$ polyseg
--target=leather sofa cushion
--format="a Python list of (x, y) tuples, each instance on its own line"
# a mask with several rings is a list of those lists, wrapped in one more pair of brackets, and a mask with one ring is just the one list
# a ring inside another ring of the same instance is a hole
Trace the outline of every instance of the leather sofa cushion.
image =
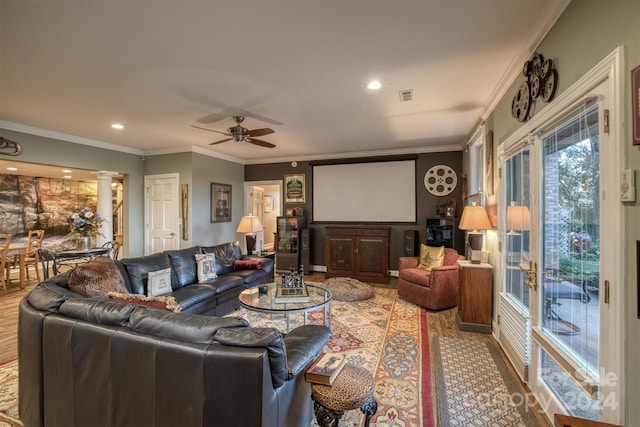
[[(120, 260), (125, 267), (130, 283), (132, 293), (147, 295), (147, 274), (151, 271), (155, 271), (167, 268), (172, 268), (170, 257), (165, 253), (158, 253), (145, 256)], [(178, 287), (177, 282), (177, 278), (172, 270), (171, 284), (174, 289)]]
[(287, 354), (288, 368), (288, 378), (290, 379), (300, 374), (313, 361), (314, 361), (323, 350), (325, 343), (328, 341), (332, 334), (329, 328), (319, 325), (304, 325), (294, 329), (284, 337)]
[(200, 247), (194, 245), (194, 247), (177, 250), (172, 250), (164, 252), (169, 256), (175, 276), (176, 274), (177, 284), (173, 289), (176, 289), (198, 282), (197, 275), (197, 269), (195, 257), (196, 254), (201, 254)]
[(119, 292), (124, 293), (128, 292), (124, 284), (124, 280), (119, 269), (111, 258), (107, 257), (98, 257), (91, 261), (78, 265), (69, 272), (68, 281), (68, 285), (70, 290), (86, 297), (108, 297), (108, 292)]
[(236, 260), (241, 259), (241, 251), (238, 245), (230, 242), (228, 243), (207, 247), (201, 247), (202, 253), (213, 253), (216, 258), (216, 272), (218, 276), (220, 276), (234, 271), (234, 265)]
[(215, 288), (209, 285), (201, 284), (194, 284), (177, 289), (172, 294), (178, 304), (184, 311), (206, 300), (215, 299), (216, 295), (218, 292)]
[[(219, 276), (215, 279), (214, 279), (200, 283), (202, 285), (208, 286), (214, 289), (216, 294), (220, 294), (228, 291), (240, 286), (244, 284), (244, 278), (234, 273), (235, 274), (227, 274), (223, 276)], [(244, 286), (242, 287), (244, 290)]]
[[(241, 328), (220, 330), (213, 339), (224, 345), (239, 347), (266, 348), (268, 354), (273, 386), (275, 389), (281, 386), (288, 380), (287, 357), (284, 341), (281, 333), (274, 328)], [(235, 318), (230, 316), (228, 319)]]
[(242, 280), (245, 284), (249, 285), (254, 282), (260, 281), (268, 275), (268, 274), (265, 270), (261, 269), (262, 270), (239, 270), (232, 273), (233, 276), (242, 278)]
[(65, 316), (76, 319), (104, 325), (115, 326), (126, 326), (132, 313), (137, 307), (134, 305), (121, 303), (113, 301), (88, 298), (75, 298), (67, 301), (62, 304), (59, 309), (59, 313)]
[(211, 343), (215, 335), (226, 328), (239, 329), (245, 329), (250, 325), (244, 319), (236, 318), (226, 318), (174, 313), (159, 310), (139, 308), (138, 310), (134, 311), (130, 318), (130, 325), (131, 329), (137, 332), (163, 338), (170, 339), (182, 342), (205, 344)]

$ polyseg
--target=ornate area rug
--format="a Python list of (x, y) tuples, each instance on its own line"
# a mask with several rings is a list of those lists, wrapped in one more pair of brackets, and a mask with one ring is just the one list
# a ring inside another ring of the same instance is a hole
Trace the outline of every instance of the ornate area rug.
[(473, 426), (530, 427), (539, 425), (526, 402), (527, 396), (523, 396), (514, 382), (495, 346), (491, 343), (448, 337), (434, 337), (433, 348), (436, 367), (436, 381), (440, 427), (459, 426)]
[(18, 363), (16, 358), (0, 363), (0, 427), (12, 427), (17, 425), (21, 425), (18, 420)]
[[(396, 289), (376, 287), (374, 298), (352, 302), (333, 301), (332, 316), (333, 335), (324, 351), (345, 354), (348, 362), (364, 367), (375, 376), (375, 396), (378, 403), (378, 410), (371, 420), (371, 426), (421, 426), (430, 427), (435, 425), (434, 417), (426, 316), (426, 312), (416, 305), (398, 298)], [(283, 316), (270, 316), (243, 309), (243, 313), (253, 326), (269, 326), (284, 330)], [(363, 425), (364, 415), (357, 409), (346, 412), (338, 424), (342, 427), (353, 427)], [(321, 324), (323, 320), (322, 311), (307, 312), (307, 322)], [(291, 328), (301, 325), (304, 319), (303, 314), (292, 314), (290, 318)]]

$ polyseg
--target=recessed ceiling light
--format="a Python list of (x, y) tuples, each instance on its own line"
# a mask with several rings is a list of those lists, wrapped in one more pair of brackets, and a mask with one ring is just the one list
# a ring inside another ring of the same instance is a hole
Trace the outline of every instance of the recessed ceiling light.
[(65, 176), (62, 177), (66, 179), (70, 179), (73, 177), (69, 175), (65, 175)]
[(10, 171), (16, 171), (19, 169), (15, 167), (7, 167), (6, 169)]
[(112, 128), (117, 129), (124, 129), (124, 126), (123, 125), (118, 123), (115, 123), (111, 125)]
[(63, 169), (62, 172), (65, 173), (72, 173), (72, 170), (67, 169)]
[(379, 81), (373, 80), (374, 81), (370, 81), (367, 85), (367, 88), (371, 90), (376, 90), (381, 88), (381, 84)]

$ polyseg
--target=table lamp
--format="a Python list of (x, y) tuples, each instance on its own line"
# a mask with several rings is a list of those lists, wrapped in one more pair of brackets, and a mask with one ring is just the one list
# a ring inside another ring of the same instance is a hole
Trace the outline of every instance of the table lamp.
[(241, 233), (245, 233), (247, 253), (252, 255), (255, 251), (256, 241), (256, 232), (264, 231), (263, 225), (259, 217), (251, 215), (243, 216), (238, 226), (236, 231)]
[(465, 206), (462, 215), (459, 225), (459, 228), (463, 230), (470, 230), (468, 236), (468, 242), (471, 249), (471, 262), (477, 264), (481, 262), (482, 239), (483, 235), (478, 231), (480, 230), (492, 229), (485, 207), (474, 204)]

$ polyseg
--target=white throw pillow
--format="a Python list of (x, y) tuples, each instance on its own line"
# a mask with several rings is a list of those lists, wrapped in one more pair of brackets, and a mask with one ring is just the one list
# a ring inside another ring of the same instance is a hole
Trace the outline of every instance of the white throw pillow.
[(147, 292), (147, 296), (152, 297), (170, 293), (172, 292), (171, 283), (171, 268), (161, 269), (163, 270), (152, 271), (148, 273)]
[(206, 254), (195, 254), (195, 257), (197, 265), (197, 271), (198, 281), (201, 282), (217, 278), (215, 263), (215, 255), (211, 253)]

